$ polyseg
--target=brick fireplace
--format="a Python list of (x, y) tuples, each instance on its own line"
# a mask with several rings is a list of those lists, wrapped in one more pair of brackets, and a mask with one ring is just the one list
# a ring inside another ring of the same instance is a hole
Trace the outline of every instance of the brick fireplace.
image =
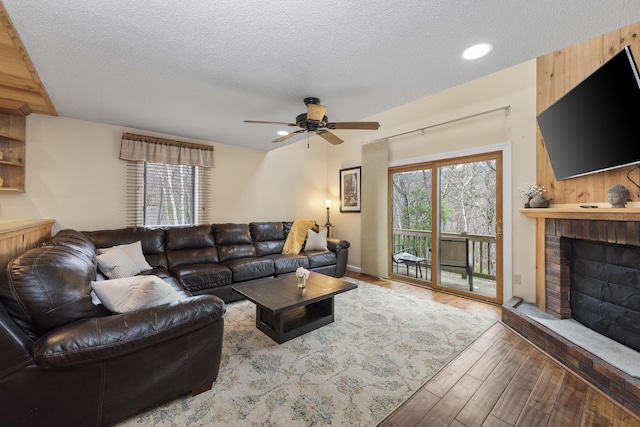
[(564, 238), (582, 239), (597, 242), (636, 246), (640, 246), (639, 223), (635, 221), (605, 221), (570, 219), (552, 219), (545, 220), (545, 289), (546, 311), (556, 317), (563, 319), (570, 318), (571, 314), (569, 303), (570, 286), (569, 273), (569, 256), (570, 250), (568, 241)]
[[(548, 313), (559, 319), (571, 318), (570, 297), (570, 242), (567, 238), (626, 245), (640, 246), (640, 220), (630, 212), (628, 218), (623, 214), (605, 214), (601, 220), (596, 213), (589, 214), (587, 219), (580, 218), (581, 213), (554, 212), (554, 208), (538, 215), (538, 245), (543, 244), (543, 248), (538, 248), (538, 260), (544, 259), (544, 275), (538, 278), (543, 289), (539, 289), (538, 295), (544, 295), (544, 300), (537, 303)], [(503, 322), (531, 341), (547, 353), (640, 417), (640, 379), (632, 377), (538, 323), (532, 321), (516, 308), (523, 300), (515, 297), (504, 304), (502, 317)]]

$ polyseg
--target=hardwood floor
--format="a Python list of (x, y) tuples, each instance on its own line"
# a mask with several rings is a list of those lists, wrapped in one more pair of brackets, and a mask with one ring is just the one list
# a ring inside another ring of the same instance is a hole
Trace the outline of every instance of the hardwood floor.
[[(418, 391), (378, 425), (378, 427), (449, 426), (456, 427), (471, 426), (502, 427), (513, 426), (532, 427), (551, 426), (566, 427), (607, 426), (618, 427), (627, 426), (640, 427), (640, 420), (599, 391), (538, 349), (499, 321), (455, 359), (446, 366)], [(347, 271), (347, 276), (419, 298), (426, 299), (499, 320), (501, 319), (501, 307), (405, 283), (388, 280)]]

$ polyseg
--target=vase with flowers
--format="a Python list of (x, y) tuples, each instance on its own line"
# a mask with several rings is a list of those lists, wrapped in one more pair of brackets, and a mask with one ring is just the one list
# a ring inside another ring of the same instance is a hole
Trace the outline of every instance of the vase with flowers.
[[(537, 198), (543, 198), (543, 193), (547, 192), (544, 186), (539, 186), (532, 184), (527, 184), (521, 187), (518, 187), (520, 194), (527, 199), (527, 201), (524, 206), (526, 208), (530, 208), (532, 199)], [(547, 207), (549, 199), (545, 199), (547, 202)]]
[(306, 282), (309, 277), (310, 273), (309, 270), (306, 269), (302, 267), (298, 267), (295, 273), (297, 277), (297, 284), (298, 288), (302, 288), (301, 289), (306, 287)]

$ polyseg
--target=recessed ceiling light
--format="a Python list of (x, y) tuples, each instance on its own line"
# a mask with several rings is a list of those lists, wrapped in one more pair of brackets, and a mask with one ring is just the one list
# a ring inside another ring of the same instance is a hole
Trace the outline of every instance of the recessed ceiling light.
[(289, 132), (281, 130), (282, 131), (277, 131), (277, 134), (283, 136), (288, 135), (289, 133)]
[(492, 51), (493, 46), (489, 43), (481, 43), (470, 47), (463, 51), (461, 58), (465, 60), (473, 60), (478, 59), (485, 56)]

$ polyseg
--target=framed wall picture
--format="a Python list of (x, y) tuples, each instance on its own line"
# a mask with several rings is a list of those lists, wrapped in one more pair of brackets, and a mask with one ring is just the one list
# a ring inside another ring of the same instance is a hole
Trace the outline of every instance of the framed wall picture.
[(361, 212), (361, 167), (353, 167), (355, 168), (341, 169), (340, 172), (340, 197), (341, 201), (340, 210), (342, 212)]

